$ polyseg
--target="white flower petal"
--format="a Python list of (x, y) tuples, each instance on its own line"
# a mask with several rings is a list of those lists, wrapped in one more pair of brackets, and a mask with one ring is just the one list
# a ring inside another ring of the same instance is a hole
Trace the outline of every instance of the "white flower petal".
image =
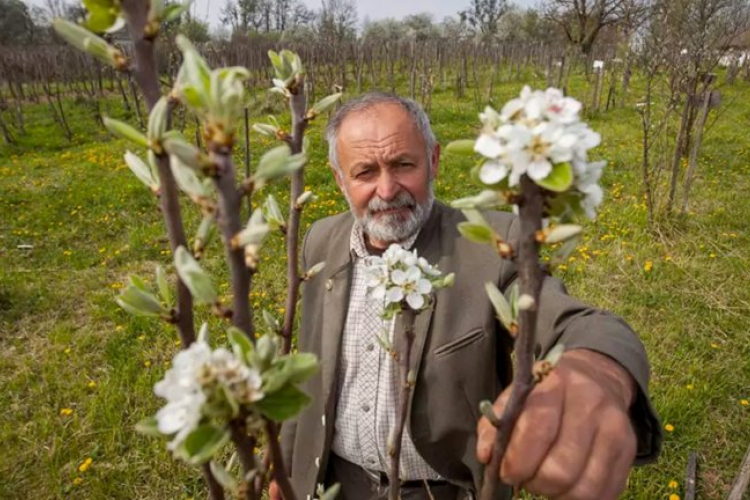
[(487, 158), (496, 158), (503, 154), (504, 150), (497, 138), (492, 137), (487, 134), (480, 134), (474, 146), (474, 151)]
[(410, 293), (406, 298), (407, 303), (411, 309), (416, 310), (420, 310), (424, 306), (425, 302), (424, 296), (418, 293)]
[(386, 305), (393, 303), (397, 303), (403, 300), (404, 294), (402, 288), (398, 287), (392, 287), (387, 290), (385, 298), (386, 300)]
[(481, 166), (479, 173), (479, 178), (484, 184), (491, 185), (495, 184), (503, 180), (508, 175), (508, 169), (506, 165), (497, 161), (488, 161)]
[(536, 181), (542, 180), (548, 176), (552, 169), (551, 163), (545, 158), (539, 158), (528, 165), (527, 169), (527, 173), (530, 178)]

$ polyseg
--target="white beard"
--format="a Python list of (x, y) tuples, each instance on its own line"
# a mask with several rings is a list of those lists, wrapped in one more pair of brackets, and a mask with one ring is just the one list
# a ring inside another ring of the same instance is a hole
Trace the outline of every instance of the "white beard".
[[(405, 191), (401, 191), (392, 201), (385, 201), (375, 195), (369, 202), (363, 215), (357, 215), (351, 202), (348, 192), (344, 190), (345, 196), (349, 204), (352, 213), (366, 235), (374, 239), (388, 243), (401, 242), (416, 234), (429, 217), (434, 201), (434, 194), (431, 180), (428, 189), (428, 199), (422, 204), (417, 203), (413, 196)], [(408, 207), (407, 214), (395, 213), (375, 215), (380, 211)]]

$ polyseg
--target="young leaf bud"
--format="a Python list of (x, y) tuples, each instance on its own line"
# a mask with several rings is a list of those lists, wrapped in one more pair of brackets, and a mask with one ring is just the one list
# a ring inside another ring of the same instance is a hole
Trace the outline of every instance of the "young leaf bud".
[(53, 28), (64, 40), (72, 45), (79, 50), (90, 54), (103, 62), (112, 66), (119, 70), (123, 70), (127, 68), (127, 62), (122, 53), (116, 48), (111, 46), (103, 39), (95, 35), (86, 29), (66, 20), (60, 19), (55, 19), (52, 23)]
[(508, 331), (510, 330), (513, 318), (511, 306), (503, 294), (499, 290), (494, 283), (488, 281), (485, 285), (486, 292), (492, 304), (498, 318)]
[(167, 129), (168, 110), (169, 98), (166, 96), (162, 96), (157, 102), (152, 109), (149, 118), (147, 137), (150, 147), (157, 153), (161, 153), (161, 146), (160, 142)]
[(521, 311), (533, 309), (535, 305), (535, 299), (530, 295), (526, 294), (522, 294), (518, 300), (518, 309)]
[(548, 244), (553, 244), (570, 240), (572, 238), (578, 237), (582, 231), (582, 226), (571, 224), (562, 224), (551, 228), (544, 229), (544, 242)]
[(319, 101), (310, 109), (306, 115), (308, 119), (312, 119), (321, 114), (326, 112), (332, 108), (342, 97), (342, 93), (338, 93), (327, 96)]
[(297, 209), (302, 209), (307, 202), (311, 199), (315, 199), (316, 198), (311, 191), (305, 191), (297, 198), (296, 203), (295, 201)]
[(104, 126), (112, 133), (117, 136), (128, 140), (139, 146), (148, 147), (148, 141), (145, 135), (128, 124), (124, 122), (106, 117), (103, 117)]
[(493, 426), (498, 427), (500, 424), (500, 420), (495, 412), (494, 408), (492, 404), (489, 400), (484, 400), (480, 402), (479, 408), (481, 413)]
[(215, 304), (218, 300), (218, 296), (213, 286), (209, 277), (197, 262), (183, 246), (179, 246), (175, 253), (175, 266), (178, 274), (189, 290), (198, 304)]
[(130, 170), (135, 174), (138, 179), (155, 193), (159, 192), (159, 179), (154, 177), (152, 169), (136, 155), (128, 150), (124, 156), (125, 161)]
[(325, 267), (325, 262), (319, 262), (314, 265), (309, 269), (307, 270), (302, 279), (306, 281), (311, 279), (318, 275)]

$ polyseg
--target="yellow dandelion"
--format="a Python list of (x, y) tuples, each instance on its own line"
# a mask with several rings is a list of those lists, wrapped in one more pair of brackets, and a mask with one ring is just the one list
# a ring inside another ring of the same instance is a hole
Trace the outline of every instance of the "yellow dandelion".
[(145, 367), (150, 367), (151, 365), (151, 361), (147, 360), (143, 362)]
[(742, 399), (741, 398), (740, 403), (742, 406), (746, 406), (750, 405), (750, 401), (749, 401), (746, 399)]
[(678, 488), (678, 484), (677, 481), (673, 480), (671, 480), (668, 485), (670, 489), (674, 489)]
[(82, 484), (83, 480), (83, 478), (81, 477), (77, 477), (73, 480), (73, 484), (76, 486), (78, 486)]
[(70, 354), (71, 350), (71, 348), (69, 347), (67, 348), (65, 348), (64, 351), (65, 354)]
[(79, 466), (78, 468), (79, 472), (83, 473), (87, 471), (90, 467), (93, 461), (92, 457), (87, 457)]
[(674, 426), (671, 424), (666, 424), (664, 427), (665, 430), (670, 433), (674, 431)]
[(91, 382), (90, 380), (88, 384), (87, 384), (89, 388), (95, 388), (97, 384), (96, 383), (96, 382), (92, 380)]
[(644, 271), (648, 273), (649, 272), (652, 270), (653, 266), (653, 262), (649, 260), (644, 264)]
[(60, 411), (60, 415), (63, 416), (69, 416), (73, 414), (74, 412), (75, 411), (71, 408), (62, 408)]
[(692, 390), (694, 389), (694, 385), (692, 384), (687, 384), (685, 389)]
[(718, 349), (719, 347), (719, 345), (715, 343), (711, 343), (710, 346), (714, 349)]
[(680, 500), (680, 496), (676, 494), (672, 494), (669, 496), (669, 500)]

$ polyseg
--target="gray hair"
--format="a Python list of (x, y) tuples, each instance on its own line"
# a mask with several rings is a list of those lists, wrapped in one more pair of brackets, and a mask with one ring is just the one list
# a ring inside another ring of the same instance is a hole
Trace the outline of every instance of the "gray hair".
[(432, 154), (437, 142), (436, 138), (431, 128), (428, 116), (418, 103), (410, 99), (404, 98), (392, 93), (375, 91), (353, 98), (342, 105), (330, 119), (326, 128), (326, 137), (329, 147), (329, 162), (337, 173), (341, 176), (341, 169), (338, 161), (336, 144), (338, 133), (343, 122), (350, 114), (367, 110), (381, 104), (396, 104), (406, 111), (423, 137), (425, 145), (425, 150), (431, 178)]

